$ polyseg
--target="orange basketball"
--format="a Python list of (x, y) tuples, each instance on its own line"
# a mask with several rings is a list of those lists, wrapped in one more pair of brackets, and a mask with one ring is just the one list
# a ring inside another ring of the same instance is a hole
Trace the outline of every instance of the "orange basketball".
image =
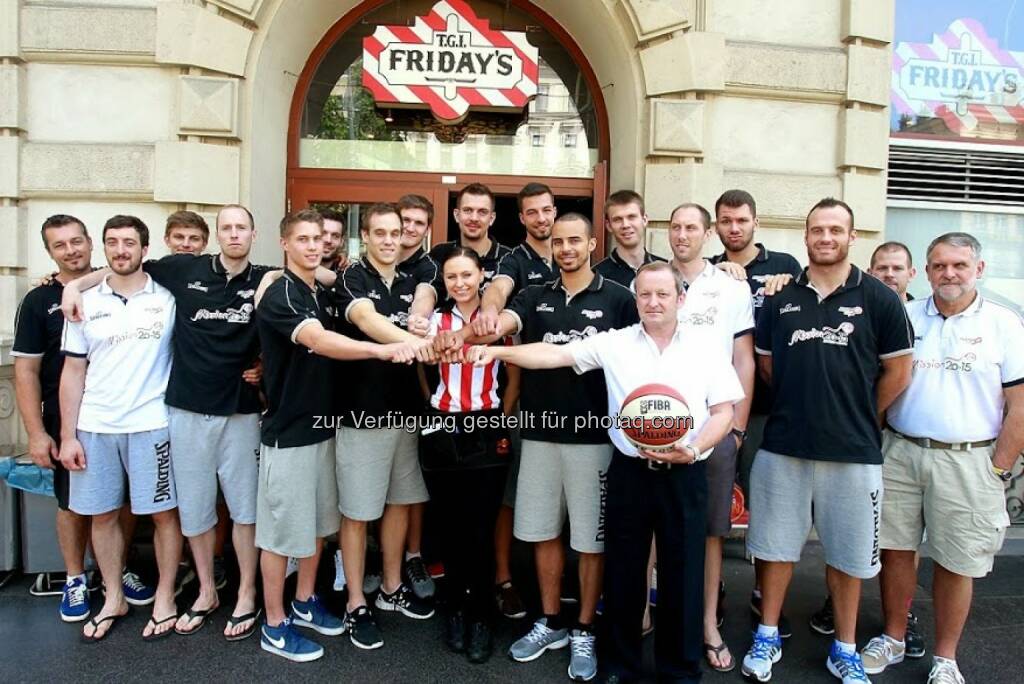
[(692, 417), (686, 401), (680, 393), (667, 385), (654, 383), (641, 386), (628, 395), (621, 406), (619, 420), (623, 433), (636, 447), (652, 451), (668, 451), (685, 436), (692, 424)]

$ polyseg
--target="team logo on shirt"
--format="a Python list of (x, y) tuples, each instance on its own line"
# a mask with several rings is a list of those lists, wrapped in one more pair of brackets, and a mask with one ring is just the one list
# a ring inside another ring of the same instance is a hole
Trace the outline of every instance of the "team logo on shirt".
[(939, 370), (968, 373), (972, 372), (974, 363), (977, 361), (977, 356), (973, 352), (969, 352), (957, 357), (948, 356), (942, 359), (913, 359), (913, 370)]
[(52, 304), (47, 311), (47, 315), (51, 315), (61, 309), (61, 305), (59, 304)]
[(753, 308), (758, 309), (762, 308), (764, 303), (765, 295), (765, 287), (760, 287), (752, 296), (752, 304)]
[(595, 326), (586, 326), (583, 331), (571, 330), (567, 332), (545, 333), (542, 339), (543, 342), (551, 344), (563, 344), (587, 338), (599, 332)]
[(702, 312), (692, 312), (686, 317), (685, 322), (691, 325), (698, 326), (713, 326), (715, 323), (715, 318), (717, 314), (717, 307), (711, 307)]
[(541, 279), (545, 276), (541, 273), (533, 272), (529, 272), (527, 276), (529, 280)]
[(837, 310), (845, 316), (852, 317), (863, 314), (863, 309), (859, 306), (850, 307), (846, 307), (840, 306)]
[(787, 303), (787, 304), (780, 308), (779, 313), (780, 315), (788, 313), (800, 312), (802, 308), (798, 305), (795, 305), (791, 303)]
[(592, 310), (582, 309), (581, 314), (591, 320), (599, 319), (603, 317), (603, 312), (599, 310)]
[(555, 310), (552, 306), (546, 303), (539, 303), (535, 310), (539, 312), (553, 313)]
[(160, 306), (156, 306), (152, 307), (146, 307), (144, 310), (145, 312), (156, 315), (157, 314), (162, 314), (164, 311), (164, 307)]
[(969, 337), (961, 337), (960, 341), (973, 346), (981, 343), (983, 338), (980, 336), (971, 338)]
[(388, 321), (404, 329), (408, 324), (408, 312), (398, 312), (387, 315)]
[(110, 317), (111, 315), (109, 312), (101, 311), (88, 317), (88, 321), (90, 322), (104, 318)]
[(208, 292), (209, 288), (201, 283), (201, 281), (195, 281), (187, 284), (187, 288), (204, 292)]
[(237, 293), (237, 296), (243, 299), (248, 299), (253, 297), (255, 293), (255, 290), (251, 289), (249, 290), (242, 290)]
[(405, 302), (411, 303), (413, 300), (413, 295), (411, 294), (402, 294), (404, 295), (399, 295), (399, 299)]
[(844, 322), (835, 328), (824, 326), (821, 329), (815, 328), (808, 330), (799, 329), (794, 331), (789, 342), (788, 346), (792, 346), (797, 343), (812, 340), (821, 340), (822, 344), (827, 344), (841, 346), (848, 346), (848, 338), (853, 334), (855, 327), (853, 323), (849, 322)]
[(763, 284), (767, 282), (769, 276), (765, 275), (751, 275), (750, 279)]
[(368, 292), (367, 293), (367, 297), (372, 299), (381, 300), (381, 296), (375, 291), (377, 290), (372, 290)]
[(254, 308), (251, 303), (246, 303), (238, 308), (229, 308), (224, 311), (201, 309), (197, 310), (191, 319), (194, 322), (202, 320), (222, 320), (229, 323), (246, 324), (250, 322), (252, 313)]

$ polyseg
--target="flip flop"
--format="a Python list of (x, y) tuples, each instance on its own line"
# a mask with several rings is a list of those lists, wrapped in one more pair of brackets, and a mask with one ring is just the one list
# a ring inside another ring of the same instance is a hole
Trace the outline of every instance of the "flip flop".
[(179, 618), (179, 614), (173, 614), (160, 620), (156, 620), (152, 617), (150, 617), (146, 627), (152, 626), (154, 631), (147, 636), (145, 635), (142, 637), (144, 641), (156, 641), (171, 636), (174, 630), (169, 630), (159, 633), (155, 631), (157, 627), (173, 620), (175, 621)]
[(194, 634), (200, 630), (205, 623), (207, 617), (219, 608), (219, 604), (217, 604), (208, 609), (200, 610), (188, 609), (181, 615), (187, 618), (187, 622), (190, 623), (195, 619), (199, 617), (200, 621), (197, 626), (189, 630), (181, 630), (175, 626), (174, 632), (180, 635), (187, 636)]
[[(92, 625), (94, 630), (93, 632), (94, 636), (87, 636), (84, 632), (81, 632), (81, 638), (84, 643), (92, 644), (97, 643), (105, 639), (115, 627), (120, 619), (128, 615), (130, 611), (120, 614), (115, 614), (109, 615), (101, 619), (94, 617), (89, 620), (87, 625)], [(99, 627), (106, 622), (112, 623), (101, 636), (97, 637), (95, 635)]]
[(232, 628), (247, 621), (252, 620), (250, 627), (240, 633), (229, 636), (225, 635), (225, 639), (230, 642), (243, 640), (251, 636), (257, 630), (259, 616), (261, 615), (261, 609), (257, 609), (256, 611), (247, 613), (240, 616), (230, 616), (227, 622), (227, 627)]
[[(729, 672), (736, 668), (736, 662), (724, 641), (716, 646), (706, 643), (704, 644), (705, 654), (705, 658), (712, 669), (721, 672)], [(722, 652), (729, 652), (729, 666), (714, 665), (708, 656), (713, 653), (720, 664), (722, 661)]]

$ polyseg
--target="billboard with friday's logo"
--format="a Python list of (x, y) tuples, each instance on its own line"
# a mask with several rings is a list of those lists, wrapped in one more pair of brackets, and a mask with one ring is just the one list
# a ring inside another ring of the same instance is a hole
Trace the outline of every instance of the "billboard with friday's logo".
[(494, 111), (521, 111), (537, 93), (539, 50), (527, 41), (525, 32), (491, 30), (489, 21), (479, 18), (463, 0), (442, 0), (435, 4), (427, 15), (416, 18), (412, 26), (381, 25), (363, 41), (363, 68), (362, 83), (373, 95), (378, 105), (401, 107), (427, 107), (441, 122), (454, 123), (462, 120), (471, 109)]

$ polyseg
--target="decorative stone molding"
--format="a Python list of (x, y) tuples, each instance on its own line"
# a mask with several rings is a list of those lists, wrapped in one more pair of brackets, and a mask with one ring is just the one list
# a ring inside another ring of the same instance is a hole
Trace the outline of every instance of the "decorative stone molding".
[(19, 186), (21, 166), (19, 152), (20, 154), (21, 140), (16, 136), (0, 136), (0, 198), (17, 198), (19, 194)]
[(761, 96), (776, 94), (783, 96), (789, 94), (798, 98), (802, 95), (811, 94), (819, 101), (830, 92), (837, 101), (845, 93), (847, 80), (847, 57), (841, 49), (827, 49), (779, 47), (753, 43), (728, 42), (726, 46), (727, 54), (725, 80), (729, 89), (756, 89)]
[(156, 22), (156, 62), (161, 63), (195, 66), (238, 76), (243, 75), (249, 46), (254, 32), (226, 18), (219, 16), (196, 5), (173, 1), (160, 0), (157, 5)]
[(885, 230), (886, 200), (886, 188), (885, 175), (881, 173), (873, 174), (845, 172), (842, 177), (843, 183), (843, 198), (853, 209), (855, 213), (857, 230), (863, 232), (872, 232)]
[(77, 195), (131, 197), (149, 197), (153, 187), (153, 147), (147, 145), (76, 144), (26, 143), (22, 153), (22, 195), (36, 197)]
[(183, 135), (238, 137), (238, 80), (230, 78), (181, 75), (179, 79), (179, 132)]
[(0, 58), (20, 58), (19, 44), (20, 16), (19, 0), (0, 0)]
[(882, 43), (891, 43), (893, 39), (894, 29), (895, 0), (843, 0), (841, 23), (841, 37), (844, 42), (857, 38), (861, 38)]
[(887, 166), (888, 156), (889, 123), (887, 110), (848, 109), (844, 108), (840, 113), (840, 135), (839, 166), (844, 167), (859, 167), (883, 171)]
[(665, 156), (700, 156), (704, 146), (704, 102), (695, 100), (650, 99), (651, 112), (649, 131), (649, 154)]
[(0, 128), (17, 129), (24, 129), (25, 77), (25, 67), (19, 64), (2, 64), (0, 68)]
[(652, 96), (666, 93), (694, 91), (724, 91), (724, 81), (726, 54), (724, 34), (691, 32), (674, 36), (670, 39), (642, 49), (639, 53), (647, 95)]
[(758, 217), (763, 225), (770, 218), (769, 223), (792, 222), (802, 222), (811, 206), (824, 197), (840, 195), (842, 190), (840, 179), (835, 175), (820, 175), (785, 173), (773, 173), (753, 171), (730, 171), (724, 174), (724, 187), (733, 187), (742, 188), (750, 192), (757, 200)]
[(240, 150), (236, 147), (186, 142), (157, 142), (155, 149), (155, 175), (153, 197), (155, 201), (219, 205), (239, 202)]
[(21, 45), (23, 53), (43, 53), (52, 57), (59, 54), (108, 56), (123, 61), (153, 54), (156, 31), (156, 14), (152, 9), (140, 8), (48, 6), (25, 6), (22, 11)]
[(0, 245), (4, 245), (0, 252), (0, 267), (18, 268), (26, 265), (26, 247), (21, 227), (24, 223), (24, 210), (18, 206), (0, 206)]
[(242, 17), (251, 21), (254, 20), (262, 4), (262, 0), (237, 0), (233, 1), (225, 0), (207, 0), (211, 4), (220, 7), (238, 16)]
[(848, 58), (846, 96), (847, 101), (865, 103), (885, 107), (889, 105), (891, 57), (889, 50), (852, 44), (847, 46)]
[(693, 24), (694, 10), (694, 0), (675, 0), (669, 3), (662, 0), (621, 0), (620, 4), (623, 6), (633, 28), (638, 42), (645, 42), (657, 37), (669, 34), (674, 31), (685, 29)]
[(722, 190), (722, 167), (711, 163), (657, 164), (647, 163), (645, 169), (645, 207), (649, 216), (652, 221), (668, 221), (673, 208), (683, 202), (697, 202), (707, 207), (712, 206)]

